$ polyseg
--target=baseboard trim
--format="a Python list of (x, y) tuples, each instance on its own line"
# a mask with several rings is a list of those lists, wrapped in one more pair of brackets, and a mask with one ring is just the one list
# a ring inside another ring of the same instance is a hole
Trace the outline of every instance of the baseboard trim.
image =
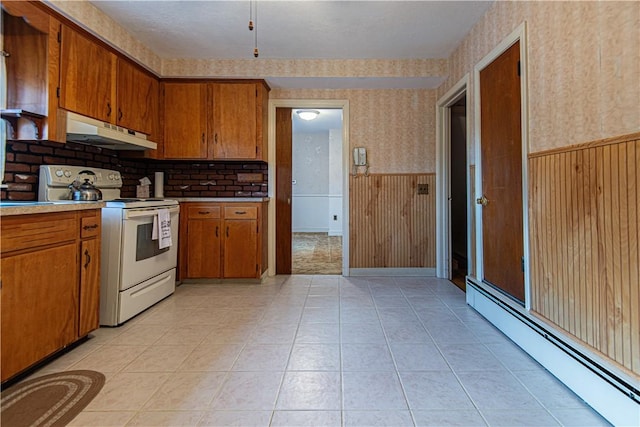
[(552, 328), (547, 328), (515, 309), (472, 280), (467, 279), (467, 288), (466, 293), (467, 303), (482, 315), (543, 366), (613, 425), (620, 426), (640, 426), (640, 408), (638, 391), (604, 367), (594, 362), (559, 334), (553, 332)]
[(435, 268), (349, 268), (349, 276), (396, 276), (419, 277), (423, 276), (426, 277), (435, 277), (436, 272)]

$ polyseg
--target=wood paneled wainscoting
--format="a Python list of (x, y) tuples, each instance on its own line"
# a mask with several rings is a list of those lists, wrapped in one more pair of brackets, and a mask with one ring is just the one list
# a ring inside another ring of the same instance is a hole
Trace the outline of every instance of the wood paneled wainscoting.
[[(363, 268), (435, 268), (436, 259), (435, 210), (435, 174), (372, 174), (368, 176), (350, 177), (349, 185), (350, 203), (350, 268)], [(418, 185), (427, 185), (428, 194), (418, 194)]]
[(531, 310), (546, 319), (637, 376), (640, 372), (640, 260), (638, 243), (640, 227), (640, 194), (640, 133), (529, 155), (531, 258)]

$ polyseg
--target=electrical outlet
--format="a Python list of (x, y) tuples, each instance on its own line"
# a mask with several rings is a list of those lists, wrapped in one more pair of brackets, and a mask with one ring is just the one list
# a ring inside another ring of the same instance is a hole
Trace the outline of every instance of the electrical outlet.
[(333, 215), (333, 220), (336, 221), (338, 220), (338, 216), (337, 215)]
[(429, 184), (418, 184), (417, 187), (417, 194), (420, 195), (428, 195), (429, 193)]

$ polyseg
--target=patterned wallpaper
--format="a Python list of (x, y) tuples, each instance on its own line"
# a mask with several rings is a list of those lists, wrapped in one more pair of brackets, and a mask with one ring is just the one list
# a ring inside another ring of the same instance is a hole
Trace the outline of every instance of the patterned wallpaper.
[[(499, 1), (494, 4), (463, 41), (449, 59), (449, 78), (437, 91), (439, 97), (468, 72), (473, 77), (473, 67), (509, 34), (525, 20), (528, 28), (529, 84), (529, 125), (530, 153), (640, 131), (640, 45), (640, 2), (593, 1), (575, 2), (513, 2)], [(473, 86), (470, 93), (473, 99)]]
[(270, 93), (270, 99), (348, 99), (350, 112), (350, 147), (367, 147), (367, 158), (371, 167), (369, 172), (379, 174), (402, 173), (428, 173), (435, 172), (435, 110), (436, 94), (434, 90), (290, 90), (276, 89)]
[(281, 77), (443, 77), (447, 75), (447, 59), (413, 59), (401, 60), (361, 59), (339, 60), (328, 59), (314, 60), (309, 59), (299, 60), (276, 59), (222, 60), (172, 59), (162, 59), (162, 75), (166, 77), (173, 76), (198, 77), (233, 77), (256, 78)]

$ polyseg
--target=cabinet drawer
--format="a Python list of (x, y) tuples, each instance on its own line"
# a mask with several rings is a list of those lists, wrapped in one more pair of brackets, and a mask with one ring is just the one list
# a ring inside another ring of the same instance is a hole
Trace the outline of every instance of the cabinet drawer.
[(210, 219), (208, 218), (219, 219), (220, 217), (220, 206), (189, 206), (187, 209), (187, 217), (190, 219)]
[(3, 218), (2, 223), (2, 237), (1, 241), (3, 253), (17, 250), (37, 247), (76, 239), (77, 233), (77, 222), (75, 213), (70, 214), (46, 215), (29, 215)]
[(224, 209), (224, 219), (257, 219), (257, 207), (245, 206), (226, 206)]
[(80, 234), (81, 238), (88, 238), (98, 236), (100, 233), (100, 215), (95, 215), (93, 216), (85, 216), (81, 218), (81, 225)]

